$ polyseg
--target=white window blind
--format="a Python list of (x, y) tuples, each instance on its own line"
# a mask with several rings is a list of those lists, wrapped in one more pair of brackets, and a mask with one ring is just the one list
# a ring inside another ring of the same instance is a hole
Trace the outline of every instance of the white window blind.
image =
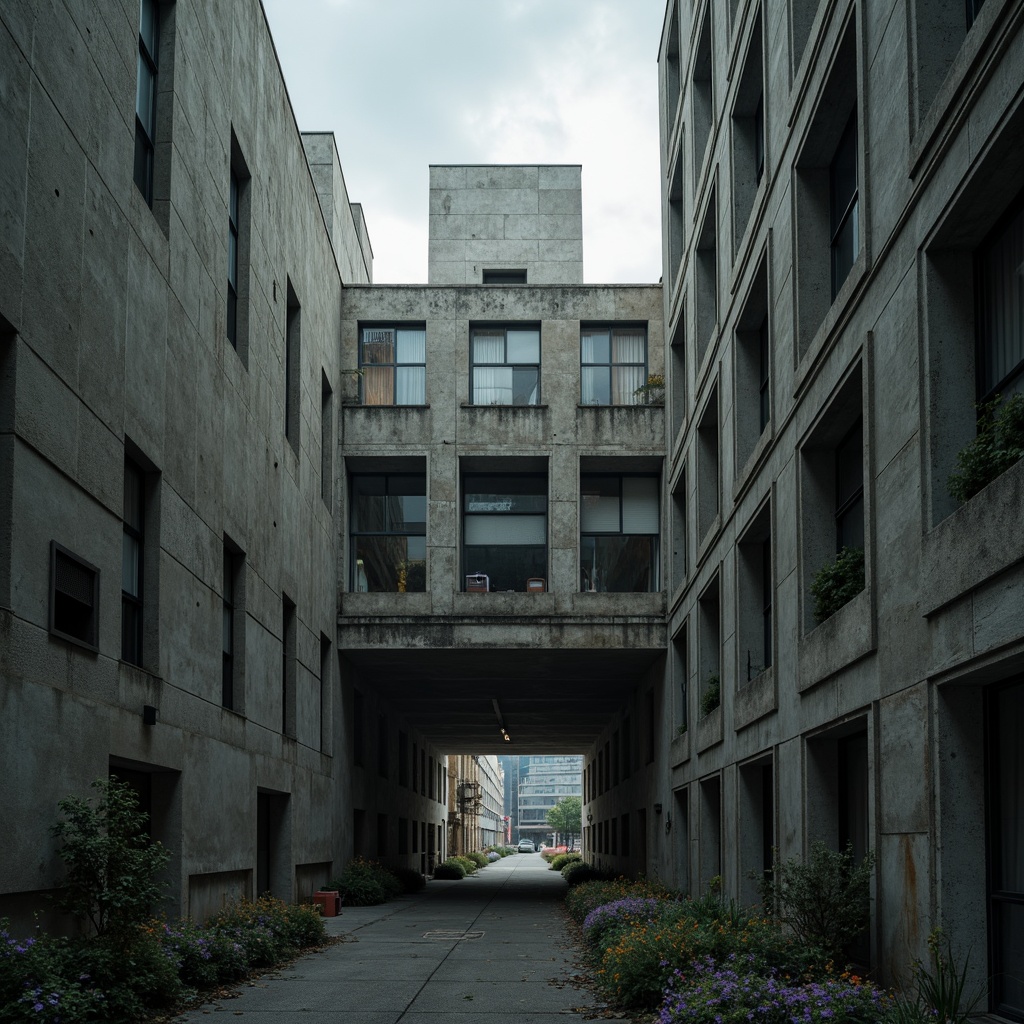
[(581, 529), (583, 533), (620, 533), (620, 500), (618, 496), (598, 495), (584, 495), (582, 504)]
[(499, 545), (504, 546), (531, 545), (546, 545), (546, 515), (491, 515), (483, 516), (467, 515), (464, 522), (465, 534), (465, 545), (470, 546)]
[(653, 477), (623, 477), (622, 484), (623, 525), (621, 530), (625, 534), (659, 534), (659, 518), (658, 479)]

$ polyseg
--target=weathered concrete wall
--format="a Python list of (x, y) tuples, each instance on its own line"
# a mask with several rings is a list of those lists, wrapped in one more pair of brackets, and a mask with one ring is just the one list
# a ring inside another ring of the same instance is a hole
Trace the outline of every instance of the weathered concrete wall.
[[(884, 977), (896, 977), (921, 955), (929, 929), (942, 925), (971, 959), (976, 982), (987, 975), (984, 900), (965, 865), (986, 863), (985, 831), (961, 809), (984, 804), (982, 721), (986, 686), (1019, 677), (1024, 649), (1020, 604), (1019, 465), (957, 511), (944, 491), (956, 452), (973, 433), (973, 251), (1020, 192), (1024, 36), (1015, 4), (989, 2), (968, 34), (960, 7), (946, 26), (928, 4), (839, 4), (693, 5), (668, 3), (660, 60), (666, 335), (668, 339), (670, 491), (679, 495), (669, 547), (675, 554), (665, 678), (651, 686), (659, 709), (657, 782), (596, 800), (595, 817), (617, 812), (615, 802), (649, 810), (655, 801), (685, 809), (690, 831), (669, 830), (675, 853), (648, 862), (691, 890), (721, 872), (727, 895), (748, 898), (747, 872), (760, 869), (760, 829), (769, 827), (783, 857), (802, 855), (816, 836), (835, 843), (841, 831), (836, 760), (852, 742), (865, 748), (867, 845), (877, 852), (870, 954)], [(832, 617), (816, 627), (808, 585), (834, 543), (834, 448), (862, 417), (867, 589)], [(849, 113), (857, 123), (860, 244), (849, 276), (832, 301), (827, 273), (830, 243), (821, 240), (822, 179)], [(748, 682), (746, 654), (761, 623), (760, 589), (743, 544), (770, 536), (773, 657), (769, 670)], [(751, 333), (768, 316), (770, 419), (761, 432)], [(760, 183), (748, 175), (755, 99), (763, 93), (766, 159)], [(710, 669), (721, 674), (721, 708), (700, 719), (699, 701)], [(774, 801), (770, 817), (751, 795), (755, 773), (769, 769)]]
[(480, 284), (485, 270), (525, 270), (527, 285), (583, 284), (582, 198), (580, 165), (547, 165), (471, 166), (432, 165), (430, 171), (428, 283), (436, 285)]

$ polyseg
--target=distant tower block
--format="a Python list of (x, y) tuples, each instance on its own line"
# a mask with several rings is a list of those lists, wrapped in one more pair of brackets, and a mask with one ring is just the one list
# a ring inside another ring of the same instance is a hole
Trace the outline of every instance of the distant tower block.
[(581, 166), (577, 165), (528, 165), (486, 166), (431, 165), (430, 180), (428, 284), (434, 285), (487, 284), (583, 284)]

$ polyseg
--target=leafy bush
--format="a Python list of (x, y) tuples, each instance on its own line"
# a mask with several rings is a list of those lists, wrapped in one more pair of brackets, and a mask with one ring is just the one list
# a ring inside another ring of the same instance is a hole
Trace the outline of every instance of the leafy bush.
[(550, 870), (561, 871), (567, 864), (582, 861), (582, 854), (574, 852), (572, 853), (562, 853), (553, 857), (550, 862)]
[(426, 886), (426, 879), (424, 875), (417, 870), (409, 868), (390, 869), (401, 887), (401, 892), (409, 894), (419, 892)]
[(271, 966), (293, 955), (297, 949), (322, 943), (325, 933), (324, 925), (317, 910), (311, 907), (289, 905), (269, 895), (254, 901), (243, 900), (230, 904), (207, 921), (207, 929), (217, 933), (225, 944), (230, 944), (232, 951), (236, 944), (241, 947), (240, 955), (244, 957), (247, 967)]
[(837, 555), (835, 559), (822, 566), (814, 576), (810, 588), (814, 601), (814, 620), (820, 624), (829, 618), (865, 588), (864, 553), (862, 549), (845, 547)]
[(977, 436), (957, 454), (956, 468), (948, 479), (947, 488), (951, 497), (960, 502), (965, 502), (1024, 456), (1024, 395), (1016, 394), (1004, 401), (998, 396), (992, 401), (978, 405)]
[(949, 940), (939, 928), (930, 933), (928, 941), (930, 965), (927, 969), (921, 961), (916, 961), (912, 968), (914, 989), (913, 996), (897, 995), (886, 1016), (887, 1024), (965, 1024), (973, 1013), (982, 994), (978, 992), (971, 998), (966, 998), (966, 985), (969, 957), (965, 957), (962, 968), (958, 967)]
[(643, 924), (651, 924), (671, 912), (670, 908), (679, 906), (661, 898), (631, 896), (603, 904), (588, 913), (583, 923), (583, 933), (587, 942), (594, 946), (601, 946), (606, 942), (610, 934), (622, 928), (628, 928)]
[(614, 880), (596, 880), (583, 882), (568, 890), (565, 897), (566, 909), (572, 919), (581, 925), (589, 913), (599, 906), (616, 900), (628, 898), (655, 898), (674, 899), (678, 895), (657, 882), (643, 881), (632, 882), (622, 878)]
[(490, 862), (487, 857), (487, 855), (481, 852), (471, 852), (464, 855), (475, 863), (477, 867), (486, 867)]
[(720, 679), (717, 674), (711, 674), (706, 681), (704, 691), (700, 700), (700, 708), (701, 716), (705, 717), (720, 706), (721, 700), (721, 694)]
[(771, 877), (759, 883), (765, 907), (773, 909), (778, 920), (788, 925), (802, 944), (820, 950), (825, 957), (841, 962), (845, 947), (867, 927), (869, 918), (870, 880), (875, 858), (870, 851), (859, 864), (855, 864), (852, 845), (848, 843), (844, 852), (831, 851), (822, 841), (814, 841), (806, 863), (793, 859), (785, 863), (775, 860)]
[(147, 815), (138, 809), (138, 798), (131, 787), (112, 776), (91, 783), (97, 794), (96, 804), (79, 797), (67, 797), (57, 804), (64, 818), (51, 827), (51, 834), (61, 842), (59, 853), (66, 866), (66, 876), (57, 898), (58, 906), (89, 925), (97, 935), (130, 932), (146, 919), (163, 896), (166, 885), (155, 880), (169, 859), (169, 853), (151, 839), (146, 829)]
[(487, 853), (487, 859), (489, 863), (492, 863), (501, 860), (501, 855), (497, 852), (492, 850)]
[(607, 878), (607, 874), (603, 871), (590, 863), (582, 861), (568, 863), (561, 871), (562, 876), (570, 887), (576, 886), (583, 883)]
[(462, 879), (467, 875), (464, 866), (459, 862), (457, 858), (450, 857), (443, 862), (437, 865), (434, 870), (434, 878), (438, 879), (457, 880)]
[(851, 1024), (855, 1022), (878, 1021), (884, 1013), (885, 1003), (879, 990), (852, 977), (830, 978), (816, 982), (791, 981), (772, 969), (765, 971), (754, 955), (732, 953), (722, 963), (706, 956), (683, 968), (672, 972), (659, 1017), (660, 1024), (746, 1024), (755, 1018), (759, 1024), (790, 1024), (793, 1020), (806, 1024)]
[(478, 866), (476, 862), (467, 856), (457, 855), (453, 858), (449, 858), (449, 860), (454, 860), (462, 866), (466, 875), (470, 875), (476, 872)]
[(399, 895), (402, 890), (401, 885), (394, 874), (377, 862), (356, 858), (347, 865), (340, 874), (327, 885), (329, 889), (338, 891), (345, 906), (365, 906), (378, 905)]

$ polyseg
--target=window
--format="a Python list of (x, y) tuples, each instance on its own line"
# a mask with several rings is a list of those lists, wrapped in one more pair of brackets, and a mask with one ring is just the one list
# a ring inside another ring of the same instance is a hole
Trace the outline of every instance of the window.
[(769, 425), (771, 418), (771, 338), (769, 315), (769, 300), (767, 255), (763, 254), (736, 327), (735, 370), (735, 414), (736, 474), (741, 475)]
[(389, 727), (387, 715), (378, 714), (377, 729), (377, 767), (378, 775), (386, 779), (389, 775)]
[(547, 573), (547, 474), (518, 474), (514, 475), (466, 474), (463, 479), (463, 566), (466, 575), (481, 574), (488, 576), (490, 591), (526, 591), (528, 579), (544, 579)]
[(139, 666), (143, 665), (143, 583), (144, 561), (144, 474), (140, 467), (130, 459), (126, 459), (124, 471), (122, 562), (122, 627), (121, 660)]
[(755, 679), (771, 666), (773, 653), (773, 585), (770, 505), (765, 504), (755, 516), (741, 538), (737, 547), (737, 568), (738, 590), (737, 598), (739, 653), (741, 661), (738, 677), (741, 686)]
[(759, 370), (758, 374), (759, 382), (759, 424), (762, 434), (770, 419), (770, 358), (768, 318), (766, 314), (758, 330), (758, 350)]
[(642, 402), (640, 389), (647, 383), (647, 357), (646, 330), (642, 328), (584, 328), (581, 332), (581, 403), (587, 405), (633, 405)]
[(325, 635), (321, 633), (320, 642), (320, 692), (319, 696), (320, 726), (319, 748), (322, 753), (331, 753), (330, 730), (332, 718), (331, 711), (332, 706), (331, 699), (331, 651), (332, 645), (330, 639)]
[(1024, 261), (1024, 192), (975, 253), (976, 335), (976, 391), (979, 402), (989, 401), (998, 395), (1024, 391), (1024, 277), (1020, 271)]
[(971, 27), (978, 16), (984, 4), (985, 0), (965, 0), (966, 4), (966, 20), (968, 29)]
[(294, 738), (296, 725), (297, 626), (296, 606), (287, 595), (282, 595), (282, 646), (281, 687), (282, 709), (281, 730), (284, 736)]
[(831, 296), (834, 300), (850, 272), (859, 252), (857, 145), (856, 107), (852, 112), (830, 165), (829, 176), (831, 250)]
[(486, 269), (482, 271), (482, 284), (527, 284), (527, 270), (523, 269), (510, 270), (496, 269), (488, 270)]
[(244, 658), (244, 574), (245, 556), (225, 537), (223, 554), (222, 641), (222, 707), (240, 712), (244, 710), (242, 689)]
[(364, 405), (426, 405), (425, 381), (426, 331), (424, 326), (362, 327), (360, 342), (360, 363), (362, 387), (362, 401)]
[(99, 569), (74, 554), (55, 541), (51, 541), (49, 633), (93, 651), (98, 651)]
[(706, 354), (711, 346), (718, 321), (718, 292), (717, 192), (712, 190), (696, 246), (694, 257), (694, 290), (695, 340), (696, 351), (695, 368), (698, 372)]
[(350, 525), (352, 560), (351, 590), (359, 592), (424, 592), (426, 587), (426, 475), (414, 474), (352, 475), (350, 491), (351, 516)]
[(698, 422), (696, 444), (697, 476), (697, 506), (698, 544), (700, 544), (717, 521), (719, 514), (719, 445), (718, 396), (716, 388), (711, 395)]
[(321, 405), (321, 498), (329, 510), (333, 508), (333, 467), (334, 447), (333, 392), (325, 371), (322, 370)]
[(398, 785), (409, 788), (409, 745), (408, 734), (403, 731), (399, 731), (398, 738)]
[(676, 700), (678, 707), (678, 713), (676, 717), (676, 735), (683, 735), (688, 729), (690, 715), (688, 704), (689, 681), (688, 644), (687, 634), (688, 630), (688, 622), (684, 622), (678, 634), (672, 640), (672, 671), (675, 684)]
[(836, 550), (840, 551), (845, 547), (864, 549), (863, 455), (862, 420), (858, 421), (838, 445), (835, 452), (835, 477), (836, 487), (835, 510)]
[(658, 477), (651, 476), (584, 475), (581, 479), (581, 589), (586, 592), (653, 592), (660, 589), (658, 567), (660, 518)]
[(366, 723), (365, 698), (361, 692), (357, 690), (353, 692), (353, 711), (352, 716), (353, 732), (352, 737), (353, 765), (357, 767), (363, 767), (365, 762), (365, 727)]
[(697, 45), (692, 64), (691, 87), (694, 158), (693, 180), (699, 179), (711, 131), (714, 116), (712, 22), (711, 4), (707, 3), (700, 24)]
[(154, 158), (156, 140), (156, 116), (160, 13), (158, 0), (140, 0), (140, 21), (138, 42), (136, 112), (134, 168), (134, 181), (149, 207), (153, 205)]
[[(717, 574), (700, 595), (698, 601), (697, 639), (698, 643), (698, 670), (697, 695), (700, 717), (705, 717), (719, 706), (724, 689), (721, 679), (722, 629), (720, 602), (720, 581)], [(716, 686), (718, 690), (717, 703), (713, 696), (708, 696), (710, 690), (713, 695)]]
[(300, 413), (301, 393), (300, 380), (301, 358), (301, 307), (289, 278), (287, 285), (287, 303), (285, 345), (285, 417), (285, 433), (288, 441), (297, 455), (299, 451), (300, 441)]
[(762, 17), (759, 12), (754, 22), (732, 113), (732, 164), (733, 180), (734, 248), (738, 249), (751, 214), (758, 187), (764, 175), (765, 165), (765, 136)]
[(476, 328), (471, 331), (471, 400), (473, 405), (538, 405), (540, 400), (540, 329), (535, 327), (517, 327), (513, 328)]
[(228, 339), (247, 366), (248, 314), (250, 175), (233, 130), (231, 140), (229, 179), (228, 228), (228, 267), (226, 329)]

